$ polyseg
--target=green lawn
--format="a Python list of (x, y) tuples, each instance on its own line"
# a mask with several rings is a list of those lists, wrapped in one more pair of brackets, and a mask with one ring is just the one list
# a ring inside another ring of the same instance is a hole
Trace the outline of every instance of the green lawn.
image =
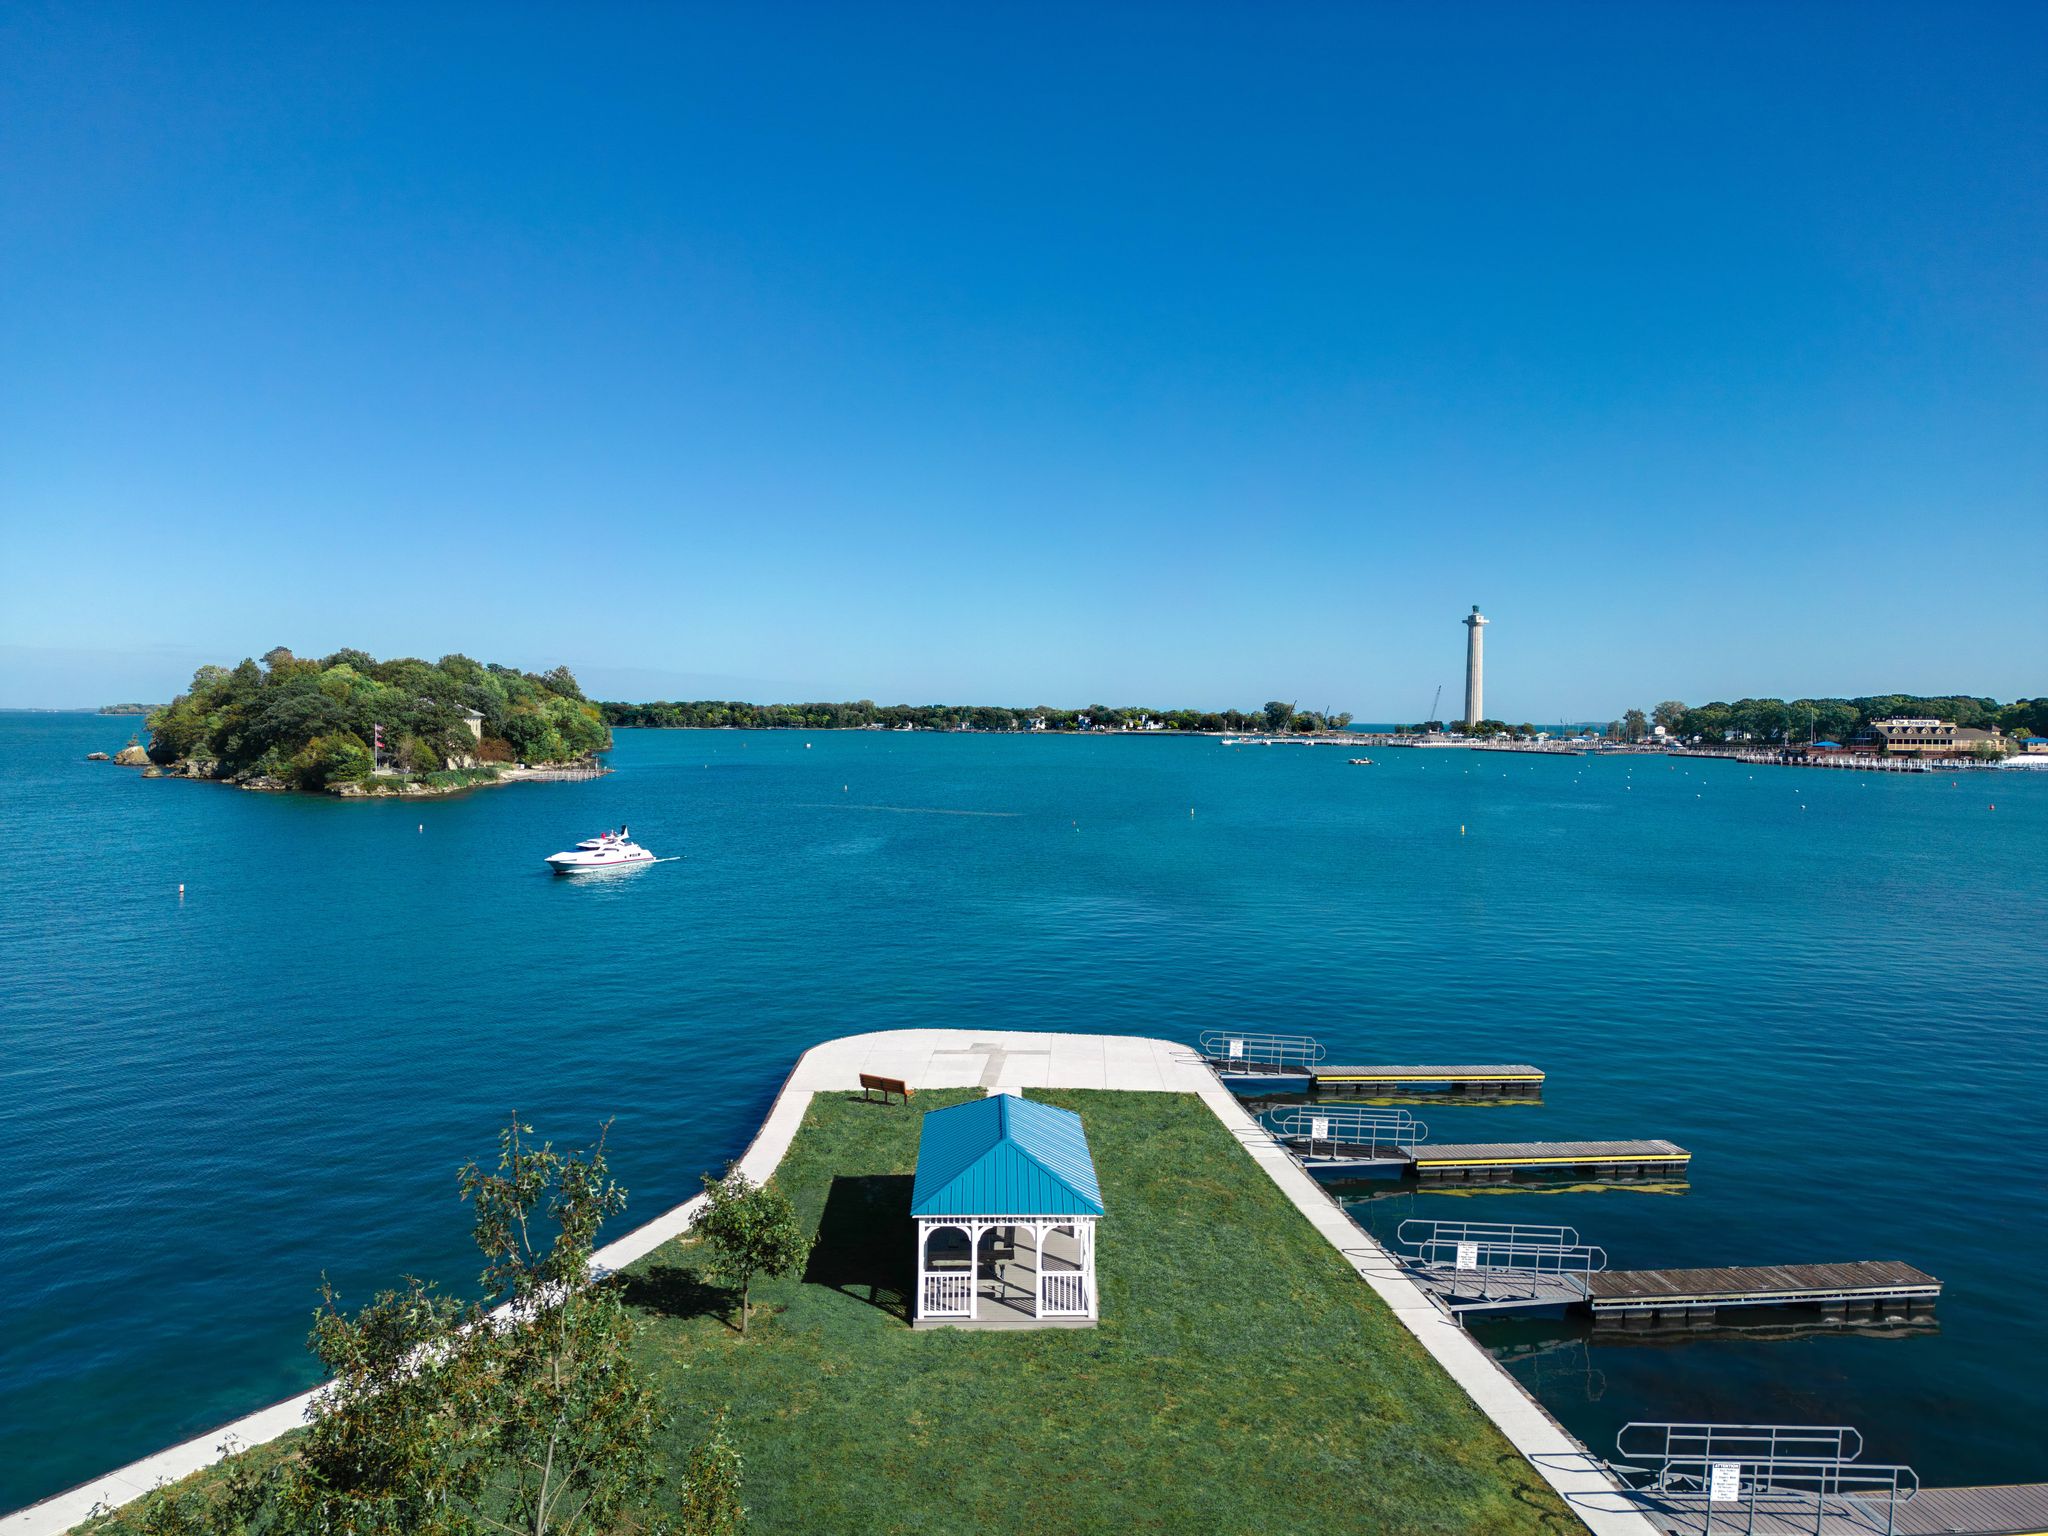
[(700, 1280), (694, 1245), (675, 1242), (629, 1269), (625, 1282), (644, 1322), (638, 1345), (650, 1375), (675, 1406), (675, 1456), (701, 1434), (704, 1409), (727, 1402), (746, 1462), (751, 1529), (759, 1533), (1055, 1531), (1282, 1532), (1482, 1533), (1486, 1536), (1583, 1529), (1193, 1096), (1065, 1091), (1033, 1095), (1081, 1113), (1108, 1208), (1098, 1236), (1103, 1322), (1094, 1330), (912, 1332), (905, 1320), (915, 1252), (908, 1207), (920, 1112), (969, 1096), (931, 1092), (893, 1108), (819, 1095), (777, 1178), (822, 1237), (805, 1278), (757, 1286), (753, 1337), (743, 1342), (726, 1320), (723, 1295)]

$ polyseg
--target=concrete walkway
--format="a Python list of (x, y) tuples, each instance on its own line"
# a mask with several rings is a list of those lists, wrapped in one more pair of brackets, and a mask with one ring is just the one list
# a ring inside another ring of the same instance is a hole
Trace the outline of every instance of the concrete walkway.
[[(800, 1057), (739, 1165), (751, 1180), (764, 1183), (787, 1154), (814, 1092), (857, 1091), (862, 1071), (900, 1079), (916, 1089), (1101, 1089), (1191, 1093), (1201, 1098), (1289, 1199), (1373, 1289), (1596, 1536), (1658, 1536), (1597, 1464), (1457, 1323), (1435, 1306), (1373, 1239), (1352, 1222), (1331, 1196), (1278, 1146), (1188, 1046), (1140, 1037), (911, 1028), (843, 1037), (817, 1045)], [(58, 1536), (97, 1511), (121, 1505), (220, 1459), (223, 1452), (267, 1442), (301, 1425), (314, 1394), (307, 1392), (0, 1519), (0, 1536)], [(699, 1195), (598, 1251), (594, 1261), (603, 1271), (624, 1267), (686, 1231), (703, 1202)]]

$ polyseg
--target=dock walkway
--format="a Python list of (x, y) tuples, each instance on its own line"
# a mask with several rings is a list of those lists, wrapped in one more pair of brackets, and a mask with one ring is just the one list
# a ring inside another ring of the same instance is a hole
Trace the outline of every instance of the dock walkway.
[(1588, 1303), (1596, 1318), (1619, 1321), (1633, 1314), (1685, 1313), (1710, 1315), (1721, 1306), (1818, 1305), (1832, 1314), (1881, 1309), (1919, 1316), (1931, 1310), (1941, 1293), (1943, 1282), (1908, 1264), (1890, 1260), (1819, 1264), (1603, 1272), (1590, 1276)]
[(1630, 1505), (1666, 1536), (1776, 1536), (1966, 1536), (2048, 1536), (2048, 1484), (1924, 1488), (1892, 1505), (1887, 1499), (1859, 1499), (1850, 1495), (1829, 1495), (1818, 1511), (1811, 1495), (1765, 1495), (1759, 1500), (1752, 1526), (1748, 1503), (1710, 1505), (1700, 1493), (1641, 1492), (1631, 1496)]
[(1492, 1094), (1541, 1093), (1546, 1074), (1533, 1065), (1525, 1064), (1317, 1065), (1307, 1074), (1315, 1091), (1370, 1093), (1430, 1089), (1461, 1093), (1482, 1092)]
[(1519, 1170), (1631, 1176), (1684, 1172), (1692, 1154), (1666, 1139), (1612, 1141), (1578, 1141), (1418, 1145), (1402, 1149), (1417, 1176), (1426, 1180), (1492, 1181), (1509, 1179)]

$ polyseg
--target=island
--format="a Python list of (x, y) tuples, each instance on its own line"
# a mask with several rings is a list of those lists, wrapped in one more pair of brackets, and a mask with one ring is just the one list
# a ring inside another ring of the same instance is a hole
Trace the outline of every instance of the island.
[(595, 755), (611, 746), (610, 730), (566, 666), (538, 674), (449, 654), (432, 663), (413, 658), (380, 661), (359, 650), (344, 649), (318, 660), (300, 658), (282, 646), (233, 667), (200, 667), (187, 692), (147, 714), (146, 775), (216, 780), (255, 790), (322, 792), (345, 796), (441, 794), (574, 768), (601, 773)]
[(98, 708), (97, 713), (102, 716), (145, 716), (158, 706), (147, 704), (130, 702), (104, 705)]

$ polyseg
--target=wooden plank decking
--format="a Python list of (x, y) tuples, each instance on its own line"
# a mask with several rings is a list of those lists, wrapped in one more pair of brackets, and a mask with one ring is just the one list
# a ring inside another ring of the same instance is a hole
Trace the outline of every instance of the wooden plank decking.
[(1320, 1065), (1309, 1074), (1317, 1090), (1357, 1090), (1371, 1088), (1436, 1088), (1534, 1092), (1541, 1089), (1546, 1074), (1530, 1064), (1369, 1064), (1365, 1065)]
[(1650, 1307), (1797, 1304), (1897, 1300), (1930, 1302), (1941, 1294), (1942, 1282), (1904, 1262), (1886, 1260), (1819, 1264), (1600, 1272), (1590, 1276), (1591, 1304), (1595, 1312)]
[[(1817, 1526), (1815, 1504), (1812, 1495), (1768, 1494), (1759, 1497), (1753, 1528), (1757, 1536), (1832, 1536), (2028, 1536), (2048, 1536), (2048, 1484), (1923, 1489), (1890, 1507), (1885, 1499), (1827, 1498)], [(1630, 1505), (1669, 1536), (1707, 1536), (1709, 1507), (1699, 1494), (1637, 1493), (1631, 1496)], [(1712, 1532), (1748, 1535), (1750, 1509), (1747, 1502), (1711, 1506)]]
[(1511, 1171), (1519, 1169), (1567, 1171), (1577, 1168), (1626, 1168), (1660, 1172), (1680, 1172), (1689, 1164), (1690, 1153), (1666, 1139), (1618, 1141), (1573, 1141), (1461, 1144), (1421, 1144), (1403, 1148), (1417, 1174)]

